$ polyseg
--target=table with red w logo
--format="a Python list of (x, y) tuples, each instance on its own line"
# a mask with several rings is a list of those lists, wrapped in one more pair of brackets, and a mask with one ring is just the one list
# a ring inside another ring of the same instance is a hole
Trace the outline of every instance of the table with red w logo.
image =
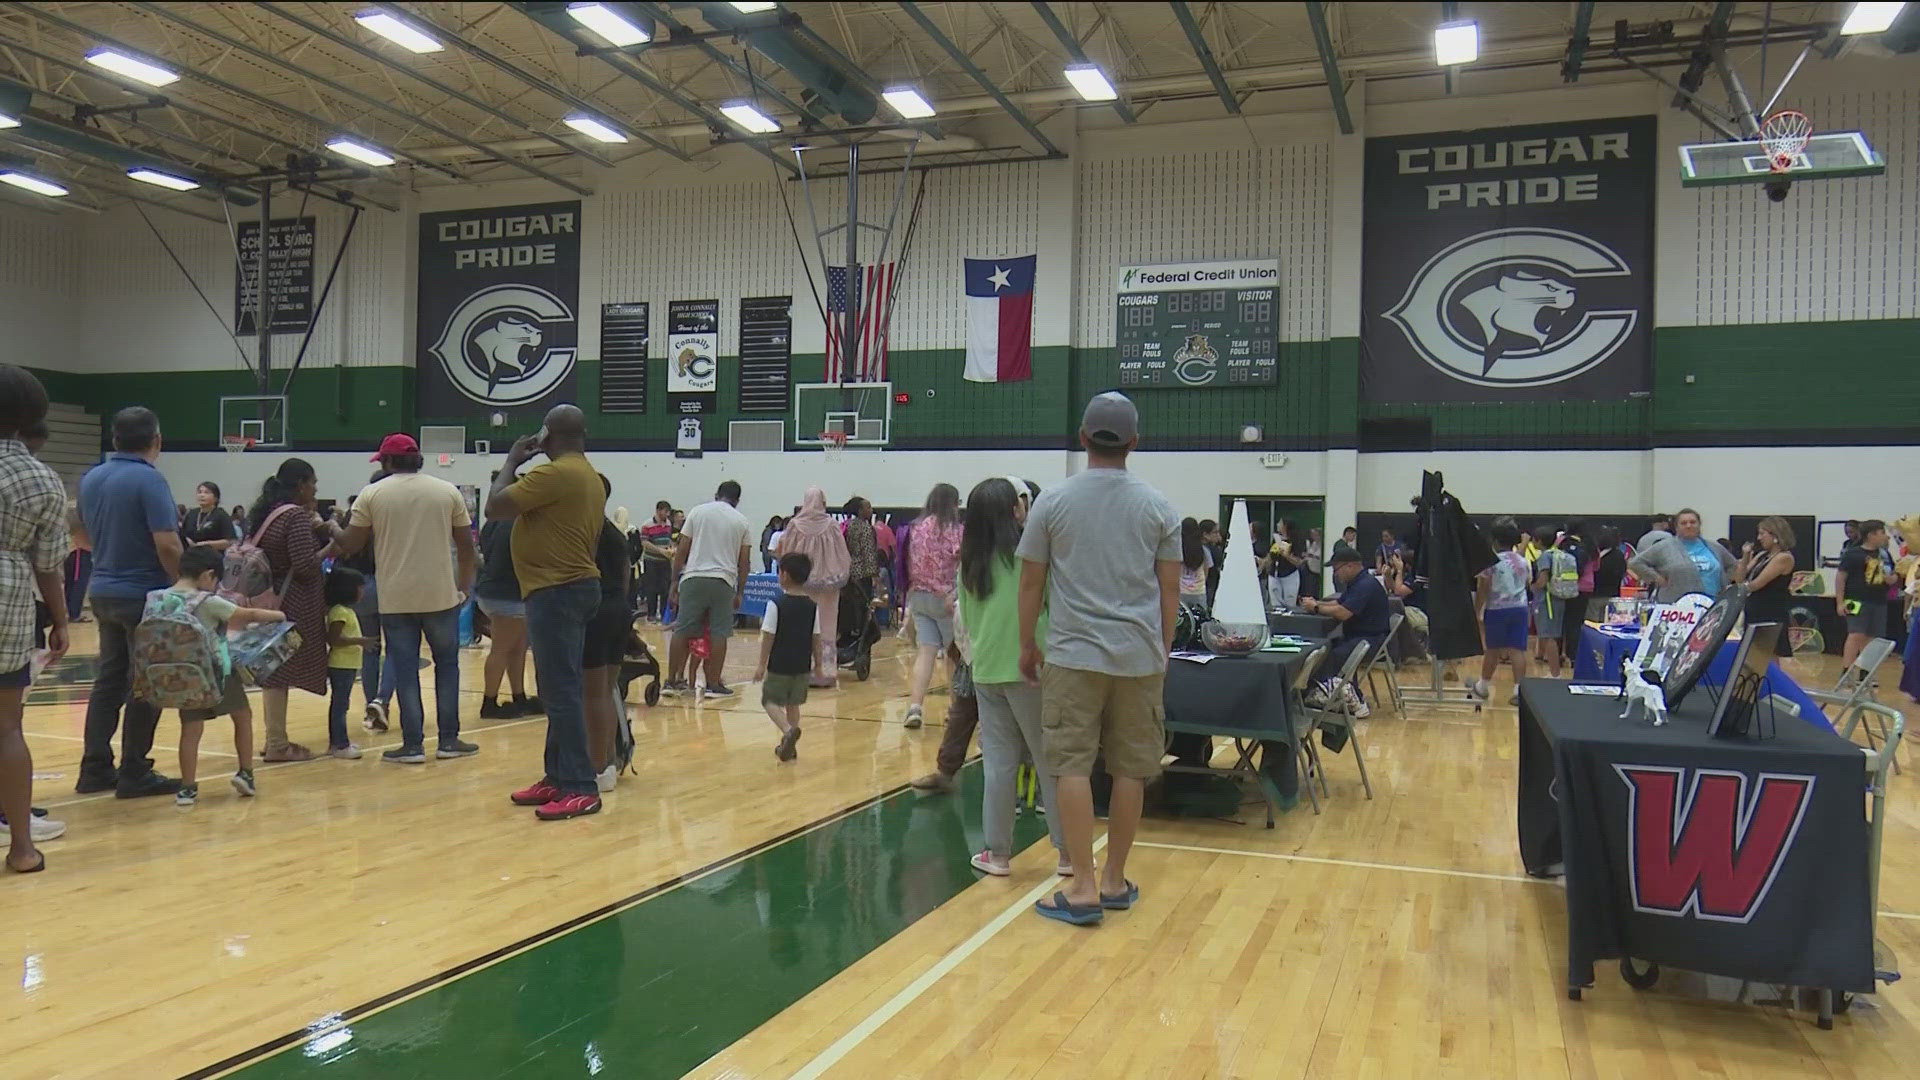
[(1622, 958), (1741, 979), (1847, 992), (1870, 992), (1874, 979), (1866, 760), (1860, 749), (1824, 726), (1782, 718), (1771, 739), (1711, 738), (1706, 731), (1714, 701), (1703, 688), (1687, 696), (1666, 726), (1654, 727), (1640, 716), (1622, 720), (1620, 698), (1574, 695), (1567, 683), (1533, 678), (1521, 684), (1518, 825), (1522, 858), (1529, 873), (1545, 877), (1564, 867), (1568, 913), (1568, 985), (1571, 992), (1592, 984), (1595, 960)]

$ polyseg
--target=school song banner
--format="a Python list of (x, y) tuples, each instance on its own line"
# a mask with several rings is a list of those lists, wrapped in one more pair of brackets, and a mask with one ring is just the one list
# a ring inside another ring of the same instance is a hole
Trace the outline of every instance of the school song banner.
[(474, 409), (541, 411), (574, 398), (578, 337), (581, 202), (571, 201), (421, 214), (419, 227), (416, 365), (418, 412), (426, 417), (457, 415)]
[(1655, 118), (1645, 116), (1367, 139), (1365, 148), (1361, 397), (1366, 403), (1618, 399), (1649, 389), (1654, 288), (1653, 243), (1657, 153)]

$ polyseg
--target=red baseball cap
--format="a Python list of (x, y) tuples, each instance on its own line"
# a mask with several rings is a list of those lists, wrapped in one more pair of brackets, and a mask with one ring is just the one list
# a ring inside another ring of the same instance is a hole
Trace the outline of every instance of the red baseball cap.
[(419, 453), (418, 443), (412, 436), (405, 433), (393, 433), (383, 439), (377, 452), (368, 460), (376, 462), (387, 456)]

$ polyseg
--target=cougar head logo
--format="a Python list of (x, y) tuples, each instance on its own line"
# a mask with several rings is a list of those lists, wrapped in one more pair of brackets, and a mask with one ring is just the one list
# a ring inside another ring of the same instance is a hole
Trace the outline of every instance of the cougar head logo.
[(693, 345), (688, 345), (681, 348), (674, 361), (677, 375), (681, 377), (701, 381), (709, 379), (714, 374), (714, 363), (711, 357), (704, 355)]
[(1420, 357), (1451, 377), (1484, 386), (1542, 386), (1568, 379), (1601, 363), (1625, 344), (1638, 323), (1639, 311), (1633, 306), (1601, 306), (1593, 300), (1582, 301), (1582, 283), (1591, 281), (1602, 298), (1610, 291), (1601, 282), (1632, 277), (1633, 269), (1614, 251), (1589, 237), (1558, 229), (1524, 227), (1490, 230), (1463, 239), (1437, 253), (1415, 274), (1401, 300), (1382, 316), (1399, 328)]
[(1218, 372), (1218, 355), (1211, 347), (1208, 335), (1187, 335), (1184, 344), (1174, 353), (1173, 368), (1175, 376), (1184, 384), (1192, 386), (1203, 386), (1212, 383)]
[(543, 288), (521, 284), (499, 284), (479, 289), (454, 308), (436, 341), (427, 351), (440, 362), (451, 384), (465, 397), (488, 406), (518, 406), (535, 402), (553, 392), (572, 373), (578, 349), (573, 345), (574, 314), (564, 302)]
[(474, 338), (474, 346), (493, 366), (494, 370), (507, 369), (517, 373), (524, 371), (523, 351), (538, 347), (544, 337), (539, 328), (514, 315), (504, 315), (495, 325), (476, 334)]

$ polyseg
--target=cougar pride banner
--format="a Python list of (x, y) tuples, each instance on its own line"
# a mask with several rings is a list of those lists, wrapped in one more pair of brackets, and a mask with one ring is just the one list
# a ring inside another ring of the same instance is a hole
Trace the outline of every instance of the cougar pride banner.
[(1622, 398), (1648, 389), (1651, 357), (1656, 119), (1645, 116), (1367, 139), (1365, 151), (1361, 396), (1368, 403)]
[(421, 214), (418, 259), (416, 375), (419, 413), (426, 416), (452, 416), (476, 408), (537, 411), (574, 398), (578, 337), (581, 202), (573, 201)]

